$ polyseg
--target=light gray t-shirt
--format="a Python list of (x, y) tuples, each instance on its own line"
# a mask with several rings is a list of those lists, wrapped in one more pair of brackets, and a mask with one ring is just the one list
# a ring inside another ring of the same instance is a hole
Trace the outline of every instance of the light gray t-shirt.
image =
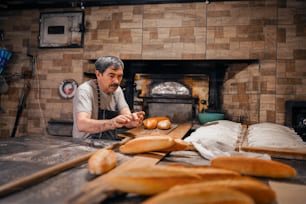
[[(74, 119), (73, 128), (73, 138), (87, 138), (89, 135), (89, 133), (83, 132), (78, 131), (76, 121), (76, 114), (79, 112), (86, 112), (90, 114), (92, 119), (98, 119), (98, 98), (96, 80), (89, 80), (80, 85), (77, 90), (73, 100), (73, 121)], [(100, 105), (101, 105), (100, 109), (104, 109), (114, 111), (119, 111), (124, 108), (129, 107), (124, 97), (122, 89), (119, 86), (114, 93), (110, 94), (106, 94), (100, 90)]]

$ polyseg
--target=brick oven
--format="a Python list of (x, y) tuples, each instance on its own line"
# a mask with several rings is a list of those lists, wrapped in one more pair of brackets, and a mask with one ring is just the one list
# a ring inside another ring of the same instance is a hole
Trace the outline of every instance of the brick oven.
[[(136, 110), (140, 109), (145, 110), (148, 116), (163, 115), (167, 115), (177, 122), (188, 121), (197, 119), (197, 113), (203, 111), (218, 112), (222, 112), (222, 89), (224, 78), (227, 68), (233, 64), (245, 64), (258, 63), (258, 60), (124, 60), (125, 67), (124, 72), (124, 81), (123, 85), (126, 98), (129, 105), (132, 110)], [(147, 80), (140, 85), (138, 83), (139, 80)], [(181, 94), (179, 90), (185, 90), (187, 93)], [(160, 92), (154, 93), (154, 88)]]

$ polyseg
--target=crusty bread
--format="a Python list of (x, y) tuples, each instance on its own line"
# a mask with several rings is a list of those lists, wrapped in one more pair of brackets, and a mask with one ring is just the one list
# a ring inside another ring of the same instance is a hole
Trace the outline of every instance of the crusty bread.
[(143, 124), (145, 129), (155, 129), (157, 127), (157, 123), (158, 121), (154, 119), (149, 118), (144, 120), (143, 119)]
[(99, 150), (98, 150), (89, 158), (88, 163), (88, 169), (91, 174), (99, 175), (107, 172), (115, 167), (117, 163), (117, 155), (113, 150), (107, 149), (101, 149)]
[(164, 120), (162, 120), (157, 123), (157, 128), (162, 130), (166, 130), (171, 128), (171, 124), (170, 120), (166, 119)]
[(143, 124), (145, 129), (155, 129), (157, 126), (158, 122), (162, 121), (163, 120), (167, 120), (171, 121), (170, 120), (167, 116), (157, 116), (155, 117), (150, 117), (144, 120), (143, 119)]
[(240, 172), (239, 174), (238, 172), (226, 169), (216, 168), (209, 166), (194, 166), (179, 164), (173, 164), (169, 165), (159, 165), (154, 167), (154, 170), (159, 171), (164, 174), (164, 172), (169, 171), (190, 172), (199, 176), (202, 178), (205, 178), (205, 180), (213, 180), (216, 178), (222, 178), (224, 175), (225, 177), (224, 178), (231, 178), (233, 177), (240, 176)]
[(274, 202), (276, 199), (276, 195), (274, 191), (267, 185), (265, 184), (261, 181), (251, 177), (245, 176), (240, 176), (238, 177), (228, 178), (216, 180), (207, 180), (197, 183), (188, 184), (175, 186), (169, 190), (177, 191), (175, 190), (194, 189), (209, 189), (212, 187), (218, 187), (233, 188), (247, 194), (251, 197), (252, 197), (256, 204), (266, 204)]
[(119, 149), (122, 153), (127, 154), (133, 154), (149, 152), (153, 151), (157, 151), (168, 148), (174, 145), (174, 139), (168, 136), (160, 135), (158, 136), (150, 136), (140, 137), (133, 139), (129, 141), (125, 144), (119, 147)]
[(162, 193), (145, 200), (142, 204), (200, 204), (255, 204), (251, 197), (244, 193), (235, 189), (217, 186), (212, 186), (209, 188), (203, 188), (197, 189), (193, 188), (189, 189), (188, 188), (181, 190), (173, 190)]
[(109, 178), (108, 176), (107, 180), (108, 184), (112, 186), (115, 189), (122, 192), (133, 193), (143, 195), (151, 195), (163, 192), (176, 185), (180, 184), (196, 182), (201, 181), (195, 176), (182, 176), (174, 177), (176, 176), (168, 177), (146, 177), (148, 178), (140, 177), (133, 177), (115, 176), (117, 177)]
[(189, 168), (182, 166), (175, 166), (158, 165), (154, 166), (132, 167), (123, 172), (119, 172), (115, 175), (107, 178), (107, 182), (114, 188), (117, 190), (130, 193), (135, 193), (145, 195), (150, 195), (159, 193), (167, 190), (172, 187), (176, 185), (190, 183), (199, 182), (203, 180), (208, 180), (228, 178), (239, 176), (237, 172), (220, 169), (216, 168), (206, 167), (199, 168), (201, 167), (194, 168), (190, 167)]
[(162, 152), (169, 152), (176, 151), (187, 150), (185, 149), (189, 148), (190, 144), (185, 141), (181, 139), (177, 139), (179, 138), (175, 139), (174, 140), (174, 144), (170, 147), (165, 149), (159, 150)]
[(226, 176), (234, 177), (237, 176), (241, 176), (238, 172), (230, 170), (218, 168), (216, 168), (209, 166), (192, 166), (177, 164), (173, 165), (159, 165), (149, 166), (133, 167), (129, 168), (124, 172), (117, 175), (121, 175), (131, 177), (146, 177), (144, 178), (153, 177), (167, 177), (176, 176), (174, 177), (183, 176), (189, 176), (193, 177), (209, 179), (213, 177)]
[(225, 157), (218, 157), (211, 160), (211, 166), (216, 167), (233, 170), (238, 172), (244, 175), (259, 176), (259, 177), (282, 178), (287, 178), (294, 177), (296, 174), (296, 170), (292, 167), (286, 164), (280, 162), (269, 160), (262, 159), (258, 158), (239, 156), (232, 156), (228, 157), (224, 156)]

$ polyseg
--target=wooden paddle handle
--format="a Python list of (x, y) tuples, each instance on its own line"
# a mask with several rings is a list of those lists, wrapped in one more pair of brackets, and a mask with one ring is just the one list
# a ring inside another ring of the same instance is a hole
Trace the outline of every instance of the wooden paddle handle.
[[(12, 193), (18, 191), (22, 190), (27, 187), (43, 181), (64, 171), (79, 165), (83, 163), (89, 159), (96, 151), (94, 151), (94, 152), (83, 155), (76, 158), (47, 168), (32, 174), (31, 175), (20, 178), (7, 183), (0, 186), (0, 198)], [(121, 141), (113, 144), (104, 148), (108, 149), (114, 149), (132, 139), (131, 137), (126, 137)]]

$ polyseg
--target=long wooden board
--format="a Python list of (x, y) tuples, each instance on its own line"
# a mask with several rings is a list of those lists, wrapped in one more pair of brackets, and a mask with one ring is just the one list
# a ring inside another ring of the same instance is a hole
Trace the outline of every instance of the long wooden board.
[(275, 158), (294, 159), (302, 160), (306, 160), (306, 148), (289, 149), (285, 148), (281, 148), (263, 147), (252, 147), (248, 146), (248, 141), (247, 143), (248, 138), (247, 129), (248, 127), (244, 125), (243, 128), (245, 129), (243, 130), (244, 134), (242, 140), (237, 143), (239, 143), (236, 148), (239, 151), (243, 151), (250, 152), (267, 154)]
[(291, 159), (306, 160), (306, 149), (302, 150), (303, 149), (291, 149), (277, 148), (273, 148), (255, 147), (241, 146), (240, 149), (241, 150), (248, 152), (263, 153), (268, 154), (272, 157), (278, 158)]
[[(128, 160), (122, 164), (106, 174), (99, 177), (85, 185), (81, 191), (77, 194), (70, 198), (66, 203), (71, 204), (97, 204), (104, 200), (112, 194), (113, 189), (105, 182), (105, 178), (112, 176), (115, 176), (117, 172), (123, 171), (128, 168), (132, 166), (133, 167), (139, 167), (145, 165), (145, 166), (150, 165), (154, 165), (160, 161), (166, 154), (164, 153), (155, 152), (153, 153), (139, 154), (132, 157)], [(168, 135), (174, 138), (181, 138), (185, 136), (192, 126), (191, 122), (178, 125), (167, 134)], [(140, 128), (128, 131), (129, 134), (133, 134), (135, 136), (142, 136), (143, 132)]]
[(119, 133), (118, 136), (122, 136), (122, 137), (126, 136), (139, 137), (151, 135), (167, 135), (171, 132), (178, 127), (178, 124), (171, 124), (171, 125), (170, 129), (165, 130), (161, 130), (157, 128), (153, 129), (146, 129), (142, 126), (140, 126), (136, 128), (131, 129), (125, 132)]

